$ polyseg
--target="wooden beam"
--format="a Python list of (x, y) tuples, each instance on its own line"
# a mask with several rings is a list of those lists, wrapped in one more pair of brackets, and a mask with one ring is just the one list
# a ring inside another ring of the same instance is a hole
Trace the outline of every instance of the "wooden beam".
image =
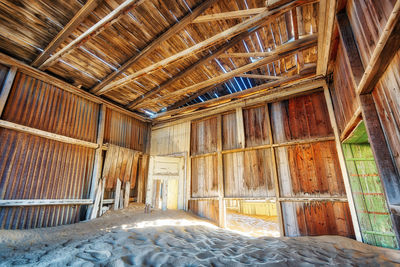
[(177, 110), (174, 110), (170, 112), (160, 113), (153, 121), (153, 130), (181, 123), (190, 120), (213, 115), (239, 107), (244, 107), (265, 102), (279, 101), (291, 97), (316, 91), (325, 84), (325, 80), (320, 78), (301, 81), (274, 89), (270, 89), (270, 85), (277, 82), (273, 82), (260, 86), (265, 86), (264, 88), (260, 88), (258, 92), (242, 98), (213, 105), (207, 110), (200, 110), (194, 111), (189, 114), (175, 115), (181, 111)]
[(265, 11), (232, 27), (205, 40), (200, 42), (195, 45), (177, 53), (169, 57), (144, 68), (128, 76), (113, 82), (103, 88), (95, 94), (100, 95), (131, 82), (138, 78), (148, 74), (158, 69), (166, 66), (171, 63), (192, 55), (207, 48), (211, 45), (214, 45), (231, 37), (246, 31), (253, 27), (265, 22), (266, 18), (276, 17), (289, 10), (295, 6), (310, 2), (314, 2), (311, 0), (299, 0), (291, 3), (280, 8), (276, 10), (270, 11)]
[(17, 131), (34, 135), (61, 142), (71, 144), (78, 145), (86, 147), (95, 149), (99, 147), (98, 144), (81, 140), (49, 132), (37, 129), (7, 121), (3, 120), (0, 120), (0, 127)]
[(222, 228), (226, 228), (226, 214), (224, 196), (224, 186), (223, 167), (222, 146), (222, 115), (218, 115), (217, 118), (217, 169), (218, 189), (219, 211), (219, 217), (218, 226)]
[(43, 64), (58, 47), (63, 43), (80, 24), (98, 5), (102, 0), (88, 0), (86, 3), (75, 15), (64, 27), (54, 38), (40, 54), (31, 64), (33, 67), (37, 67)]
[[(104, 134), (105, 125), (106, 107), (102, 104), (100, 107), (99, 117), (98, 117), (97, 140), (98, 148), (96, 148), (94, 162), (94, 167), (92, 177), (90, 190), (89, 194), (89, 198), (94, 200), (95, 204), (97, 199), (98, 194), (100, 196), (97, 192), (102, 190), (101, 188), (97, 188), (101, 176), (103, 159), (102, 154), (102, 150)], [(93, 215), (92, 212), (93, 206), (89, 206), (86, 215), (87, 219), (91, 219), (96, 218), (97, 214), (97, 210)]]
[(27, 206), (33, 206), (54, 205), (88, 205), (93, 203), (94, 202), (90, 199), (13, 199), (9, 200), (0, 200), (0, 207), (8, 207)]
[(5, 81), (3, 87), (0, 92), (0, 118), (1, 116), (3, 111), (5, 107), (6, 103), (7, 100), (13, 84), (15, 76), (17, 72), (17, 68), (14, 66), (10, 68), (5, 79)]
[[(400, 178), (393, 161), (390, 149), (386, 141), (385, 135), (381, 125), (379, 117), (373, 98), (371, 94), (364, 94), (359, 96), (360, 100), (362, 114), (368, 137), (375, 160), (381, 182), (384, 190), (388, 205), (398, 205), (400, 202)], [(400, 240), (400, 215), (391, 212), (391, 216), (398, 243)]]
[(364, 69), (359, 52), (357, 46), (353, 33), (350, 22), (347, 15), (345, 11), (343, 11), (336, 15), (337, 20), (339, 33), (341, 42), (343, 46), (346, 57), (346, 60), (349, 64), (352, 75), (350, 75), (354, 80), (354, 89), (359, 84), (364, 73)]
[(236, 76), (237, 77), (243, 77), (257, 79), (262, 79), (275, 80), (279, 80), (284, 78), (285, 77), (277, 76), (266, 75), (250, 74), (241, 74)]
[(350, 183), (350, 179), (348, 174), (345, 160), (340, 139), (339, 129), (338, 128), (335, 115), (334, 113), (333, 104), (328, 87), (325, 83), (324, 88), (324, 93), (326, 104), (327, 104), (328, 112), (331, 124), (335, 137), (335, 141), (337, 153), (339, 161), (341, 172), (349, 205), (350, 212), (355, 234), (358, 241), (362, 242), (362, 239), (360, 227), (356, 211)]
[(89, 93), (84, 90), (72, 85), (67, 83), (44, 72), (36, 69), (26, 64), (11, 57), (0, 52), (0, 63), (11, 67), (13, 66), (18, 68), (18, 71), (22, 72), (28, 75), (45, 82), (55, 86), (63, 90), (78, 96), (82, 97), (95, 103), (101, 103), (106, 104), (106, 106), (112, 109), (145, 122), (149, 122), (150, 119), (130, 111), (103, 98), (94, 95)]
[(272, 54), (274, 53), (270, 52), (249, 52), (247, 53), (227, 53), (219, 55), (218, 58), (240, 58), (257, 57), (266, 57), (271, 55)]
[(281, 6), (293, 1), (294, 0), (266, 0), (266, 5), (269, 10), (276, 9), (274, 8), (279, 8)]
[(235, 19), (240, 18), (247, 17), (260, 14), (266, 10), (266, 8), (254, 8), (252, 9), (240, 10), (236, 11), (226, 12), (214, 14), (211, 14), (200, 16), (193, 20), (192, 23), (201, 23), (219, 20)]
[(360, 82), (358, 85), (357, 92), (359, 94), (367, 94), (371, 92), (375, 87), (380, 78), (383, 74), (394, 56), (400, 48), (400, 1), (396, 1), (396, 3), (392, 12), (379, 39), (364, 73)]
[(100, 83), (93, 87), (90, 91), (94, 94), (107, 85), (113, 80), (120, 74), (136, 63), (136, 62), (152, 53), (161, 43), (167, 40), (173, 36), (180, 31), (194, 20), (198, 16), (202, 13), (213, 4), (218, 0), (207, 0), (200, 4), (191, 12), (181, 19), (162, 34), (144, 47), (138, 54), (133, 56), (124, 63), (116, 70), (103, 79)]
[(243, 111), (241, 107), (237, 107), (236, 110), (236, 115), (237, 133), (237, 137), (238, 143), (241, 148), (245, 148), (245, 135), (244, 124), (243, 115)]
[(101, 210), (101, 206), (100, 205), (101, 201), (101, 197), (103, 188), (105, 185), (103, 185), (103, 180), (100, 180), (97, 187), (98, 188), (96, 193), (93, 206), (90, 210), (90, 211), (88, 210), (86, 218), (91, 220), (96, 218), (98, 213), (99, 209)]
[(319, 12), (318, 31), (318, 47), (317, 70), (317, 75), (327, 75), (327, 70), (329, 59), (329, 55), (335, 17), (336, 5), (337, 0), (320, 0)]
[(108, 27), (119, 20), (120, 17), (125, 14), (132, 9), (135, 8), (144, 2), (146, 0), (125, 0), (124, 2), (99, 21), (78, 37), (49, 58), (42, 64), (38, 68), (41, 70), (45, 70), (53, 64), (63, 56), (69, 53), (75, 48), (80, 46), (91, 38), (97, 35), (104, 30), (105, 27)]
[[(282, 58), (286, 57), (292, 53), (297, 51), (306, 49), (316, 45), (317, 37), (316, 35), (310, 35), (306, 37), (277, 47), (273, 54), (258, 61), (251, 63), (245, 65), (226, 73), (220, 75), (215, 77), (193, 85), (180, 89), (175, 90), (173, 93), (168, 94), (169, 98), (179, 97), (180, 95), (202, 89), (208, 86), (228, 80), (236, 76), (260, 67), (267, 64), (278, 60)], [(156, 102), (160, 101), (162, 97), (152, 99), (152, 102)], [(248, 89), (242, 92), (248, 91)]]

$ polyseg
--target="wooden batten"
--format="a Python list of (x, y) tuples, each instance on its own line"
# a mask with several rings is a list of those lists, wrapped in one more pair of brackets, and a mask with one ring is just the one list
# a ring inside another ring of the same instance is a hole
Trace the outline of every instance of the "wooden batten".
[(10, 93), (12, 85), (14, 81), (15, 76), (17, 72), (17, 68), (13, 66), (13, 67), (10, 68), (5, 80), (3, 87), (0, 92), (0, 118), (1, 116), (3, 111), (6, 104), (6, 102)]
[(198, 17), (191, 22), (194, 23), (200, 23), (211, 22), (216, 20), (220, 20), (233, 19), (247, 17), (259, 14), (264, 11), (265, 11), (265, 8), (254, 8), (252, 9), (248, 9), (236, 11), (227, 12), (214, 14), (204, 15)]
[(0, 200), (0, 207), (13, 207), (30, 206), (34, 206), (53, 205), (89, 205), (93, 203), (93, 200), (89, 199), (19, 199), (14, 199), (10, 200)]

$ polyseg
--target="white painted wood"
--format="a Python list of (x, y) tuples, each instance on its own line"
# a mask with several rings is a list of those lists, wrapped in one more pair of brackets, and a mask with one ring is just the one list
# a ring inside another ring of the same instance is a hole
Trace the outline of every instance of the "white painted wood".
[(24, 206), (33, 206), (52, 205), (88, 205), (93, 203), (94, 202), (90, 199), (14, 199), (10, 200), (0, 200), (0, 207)]
[(353, 226), (357, 241), (362, 242), (361, 232), (356, 211), (352, 193), (350, 184), (350, 180), (348, 174), (341, 143), (340, 138), (339, 132), (336, 120), (334, 113), (333, 105), (329, 90), (327, 85), (325, 83), (324, 88), (324, 93), (330, 119), (333, 130), (334, 131), (336, 147), (340, 165), (344, 183), (350, 211), (352, 219)]
[(118, 210), (120, 197), (121, 189), (121, 180), (119, 179), (117, 179), (117, 182), (115, 192), (114, 209), (114, 210)]
[(0, 92), (0, 118), (1, 116), (3, 111), (10, 92), (14, 81), (15, 76), (17, 72), (17, 67), (14, 66), (10, 68), (6, 77), (3, 87)]

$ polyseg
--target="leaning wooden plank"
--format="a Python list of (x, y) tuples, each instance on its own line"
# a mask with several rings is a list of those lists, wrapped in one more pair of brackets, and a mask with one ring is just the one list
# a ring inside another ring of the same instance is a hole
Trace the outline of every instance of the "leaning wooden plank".
[(0, 207), (24, 206), (33, 206), (52, 205), (89, 205), (93, 203), (94, 202), (90, 199), (14, 199), (10, 200), (0, 200)]
[(100, 217), (103, 213), (104, 196), (104, 195), (106, 184), (106, 178), (103, 178), (102, 181), (102, 188), (100, 200), (99, 207), (99, 215)]
[(153, 71), (185, 57), (190, 56), (194, 53), (196, 53), (210, 46), (210, 45), (214, 45), (231, 37), (246, 31), (255, 26), (259, 24), (264, 22), (266, 18), (279, 15), (289, 10), (295, 6), (301, 4), (312, 2), (311, 0), (309, 1), (303, 0), (301, 1), (295, 1), (276, 10), (270, 11), (265, 11), (232, 27), (201, 42), (197, 43), (197, 44), (160, 61), (155, 63), (140, 70), (132, 74), (111, 83), (107, 86), (98, 91), (96, 94), (100, 95), (131, 82), (136, 79)]
[(255, 8), (251, 9), (248, 9), (235, 11), (219, 13), (215, 14), (211, 14), (200, 16), (195, 19), (194, 19), (192, 23), (198, 23), (211, 22), (217, 20), (235, 19), (240, 18), (256, 15), (266, 10), (266, 8)]
[(115, 195), (114, 206), (114, 210), (118, 210), (119, 204), (120, 195), (121, 191), (121, 180), (117, 178), (117, 182), (115, 190)]
[(97, 216), (99, 210), (99, 206), (101, 201), (101, 197), (103, 185), (103, 181), (101, 180), (98, 185), (98, 186), (94, 203), (93, 208), (90, 212), (90, 219), (95, 219)]
[(85, 42), (90, 38), (92, 38), (101, 32), (104, 28), (109, 26), (118, 21), (121, 15), (125, 14), (129, 10), (135, 8), (144, 2), (146, 0), (126, 0), (124, 2), (111, 12), (82, 34), (73, 41), (64, 47), (45, 61), (43, 64), (38, 67), (40, 70), (44, 70), (49, 67), (53, 64), (59, 59), (66, 54), (72, 51), (74, 48), (79, 46)]
[[(245, 65), (231, 71), (196, 84), (180, 89), (175, 90), (173, 93), (168, 94), (168, 98), (178, 97), (183, 94), (192, 92), (201, 89), (219, 82), (228, 80), (234, 77), (243, 73), (257, 68), (280, 59), (286, 57), (291, 53), (309, 48), (316, 45), (317, 41), (317, 35), (314, 34), (292, 42), (282, 45), (277, 47), (273, 54), (260, 60)], [(159, 101), (161, 97), (150, 100), (155, 103)], [(242, 92), (246, 92), (246, 90)]]
[(124, 63), (116, 70), (103, 79), (100, 83), (93, 87), (90, 91), (93, 93), (95, 93), (108, 84), (120, 74), (133, 65), (141, 59), (147, 56), (155, 50), (160, 44), (176, 34), (189, 24), (199, 15), (205, 11), (205, 10), (218, 0), (207, 0), (202, 3), (197, 7), (186, 15), (185, 17), (181, 19), (162, 34), (156, 38), (151, 42), (136, 55), (135, 55), (129, 59)]
[(124, 194), (125, 192), (124, 199), (124, 205), (123, 203), (124, 208), (127, 208), (129, 204), (130, 192), (130, 183), (131, 185), (130, 181), (127, 181), (125, 184), (125, 189)]
[(9, 70), (2, 89), (1, 88), (0, 95), (0, 118), (1, 116), (3, 111), (11, 89), (17, 70), (17, 68), (13, 66)]
[(279, 7), (283, 5), (293, 1), (294, 0), (266, 0), (266, 5), (269, 10), (271, 10)]
[(400, 1), (396, 1), (396, 3), (389, 18), (376, 46), (374, 50), (370, 60), (365, 70), (363, 77), (358, 85), (357, 92), (359, 94), (364, 94), (372, 92), (380, 78), (383, 74), (390, 63), (393, 57), (397, 52), (400, 48)]
[(54, 38), (41, 53), (33, 62), (31, 65), (37, 67), (44, 63), (50, 56), (71, 34), (80, 24), (98, 5), (102, 0), (88, 0), (86, 3), (75, 15), (64, 27)]
[(99, 145), (98, 144), (85, 141), (53, 133), (33, 128), (3, 120), (0, 120), (0, 127), (2, 127), (8, 129), (15, 130), (20, 132), (27, 133), (38, 136), (57, 141), (70, 144), (78, 145), (86, 147), (95, 149), (99, 147)]
[(119, 202), (119, 209), (121, 209), (125, 208), (124, 203), (125, 203), (124, 198), (124, 190), (122, 189), (121, 188), (120, 193), (119, 197), (120, 195)]

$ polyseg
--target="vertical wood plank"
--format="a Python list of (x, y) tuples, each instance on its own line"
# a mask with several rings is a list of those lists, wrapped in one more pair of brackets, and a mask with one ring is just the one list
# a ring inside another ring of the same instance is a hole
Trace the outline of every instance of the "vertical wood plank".
[[(104, 104), (101, 104), (100, 109), (98, 121), (97, 138), (97, 144), (100, 146), (96, 149), (95, 154), (94, 165), (89, 196), (89, 198), (95, 201), (97, 186), (99, 182), (101, 176), (103, 159), (102, 158), (102, 148), (104, 136), (105, 122), (105, 118), (106, 108)], [(92, 219), (96, 218), (97, 212), (92, 216), (93, 205), (89, 205), (86, 216), (87, 219), (91, 218)]]
[(188, 211), (189, 209), (189, 201), (191, 197), (191, 178), (192, 180), (191, 173), (191, 154), (190, 150), (191, 144), (191, 121), (189, 121), (186, 127), (188, 127), (186, 139), (186, 150), (187, 148), (186, 155), (186, 191), (185, 206), (185, 210)]
[(90, 219), (93, 219), (97, 217), (97, 215), (99, 208), (101, 200), (102, 188), (104, 187), (102, 186), (103, 182), (102, 179), (99, 183), (98, 190), (97, 190), (95, 199), (94, 204), (90, 217)]
[(236, 108), (236, 115), (237, 127), (237, 131), (239, 147), (241, 148), (245, 148), (245, 136), (244, 127), (243, 116), (243, 112), (241, 107), (237, 107), (239, 108)]
[(127, 208), (129, 204), (130, 192), (130, 185), (131, 185), (130, 181), (127, 181), (125, 184), (124, 199), (124, 208)]
[(339, 132), (334, 113), (333, 105), (329, 91), (329, 90), (326, 84), (322, 87), (324, 87), (324, 93), (329, 115), (332, 128), (333, 128), (334, 133), (337, 152), (340, 166), (342, 173), (343, 180), (348, 201), (355, 235), (358, 241), (362, 242), (362, 238), (358, 219), (356, 211), (353, 197), (350, 185), (350, 180), (348, 175), (344, 157), (342, 147), (341, 145)]
[(222, 148), (222, 116), (218, 114), (217, 119), (217, 165), (218, 185), (218, 189), (219, 211), (219, 219), (218, 223), (220, 227), (225, 228), (226, 226), (226, 213), (225, 209), (224, 192), (223, 170)]
[(115, 191), (114, 208), (114, 210), (118, 210), (120, 200), (121, 186), (121, 181), (118, 177), (116, 186)]
[[(272, 171), (275, 191), (278, 220), (279, 224), (280, 234), (281, 237), (285, 236), (283, 217), (281, 203), (279, 199), (280, 197), (280, 188), (277, 168), (278, 168), (275, 155), (275, 148), (271, 147), (271, 157)], [(270, 142), (273, 143), (272, 132), (272, 130), (268, 105), (267, 105), (265, 111), (266, 109), (266, 115), (267, 125), (269, 137)]]
[(1, 116), (3, 111), (7, 100), (11, 90), (14, 80), (15, 76), (17, 72), (17, 67), (13, 66), (9, 70), (2, 89), (1, 88), (0, 95), (0, 118)]

